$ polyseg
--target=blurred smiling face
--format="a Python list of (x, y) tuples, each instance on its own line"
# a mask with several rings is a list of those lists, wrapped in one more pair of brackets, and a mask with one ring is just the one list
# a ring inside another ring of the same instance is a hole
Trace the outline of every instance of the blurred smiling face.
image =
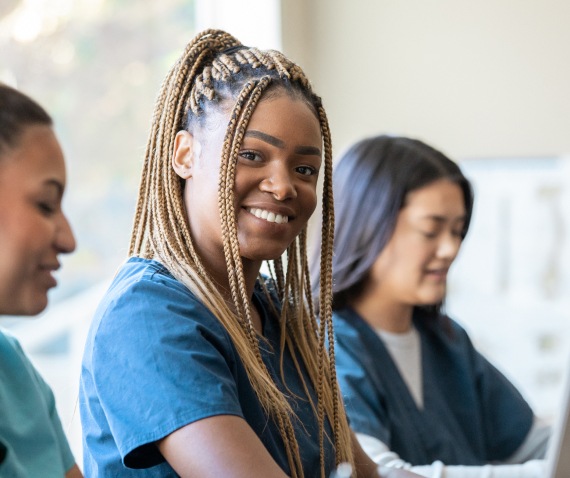
[(448, 270), (455, 259), (461, 246), (466, 217), (466, 210), (462, 190), (458, 185), (445, 179), (441, 179), (409, 193), (404, 206), (400, 211), (393, 235), (377, 259), (371, 270), (371, 280), (384, 296), (396, 302), (410, 306), (438, 304), (445, 297)]
[(57, 284), (52, 272), (59, 268), (58, 254), (74, 251), (75, 241), (68, 222), (62, 211), (61, 202), (66, 182), (66, 175), (63, 154), (51, 127), (42, 125), (32, 125), (25, 127), (16, 146), (7, 149), (0, 157), (0, 315), (36, 315), (47, 306), (47, 291)]

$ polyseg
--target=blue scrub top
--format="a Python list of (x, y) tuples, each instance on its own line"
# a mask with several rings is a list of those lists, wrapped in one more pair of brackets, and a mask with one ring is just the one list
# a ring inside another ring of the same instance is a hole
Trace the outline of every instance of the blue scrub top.
[(449, 321), (449, 330), (444, 330), (440, 322), (431, 321), (417, 309), (412, 320), (419, 333), (421, 346), (424, 409), (419, 409), (382, 340), (372, 328), (352, 309), (348, 308), (334, 312), (336, 365), (338, 378), (351, 426), (354, 431), (378, 438), (403, 459), (414, 465), (427, 465), (438, 459), (448, 465), (481, 465), (488, 462), (506, 460), (522, 444), (532, 425), (533, 412), (516, 388), (474, 348), (466, 332), (455, 321)]
[(0, 458), (0, 477), (19, 478), (37, 477), (48, 478), (62, 478), (75, 462), (57, 413), (54, 396), (51, 390), (27, 358), (16, 339), (0, 332)]
[[(207, 417), (218, 415), (234, 415), (244, 418), (285, 473), (291, 473), (278, 427), (264, 412), (251, 386), (242, 362), (227, 332), (218, 320), (184, 285), (179, 282), (159, 262), (132, 257), (120, 270), (98, 308), (89, 331), (83, 359), (80, 389), (80, 409), (83, 432), (84, 458), (84, 473), (86, 477), (177, 477), (154, 443), (181, 427)], [(280, 329), (278, 318), (272, 314), (272, 308), (261, 288), (256, 286), (254, 300), (262, 316), (264, 338), (260, 343), (262, 357), (276, 384), (287, 396), (298, 418), (293, 420), (306, 477), (320, 476), (318, 424), (288, 350), (283, 354), (284, 381), (281, 376), (279, 347)], [(325, 438), (327, 477), (334, 466), (334, 446)], [(302, 368), (312, 399), (316, 404), (316, 395), (304, 368)], [(333, 437), (329, 423), (325, 429), (327, 436)]]

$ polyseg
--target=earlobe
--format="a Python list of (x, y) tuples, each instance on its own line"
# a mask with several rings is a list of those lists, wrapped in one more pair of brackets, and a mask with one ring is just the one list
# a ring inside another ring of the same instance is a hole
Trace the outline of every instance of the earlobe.
[(183, 179), (189, 179), (192, 175), (195, 159), (200, 155), (200, 146), (199, 144), (192, 134), (184, 130), (177, 132), (175, 140), (172, 161), (172, 166), (176, 173)]

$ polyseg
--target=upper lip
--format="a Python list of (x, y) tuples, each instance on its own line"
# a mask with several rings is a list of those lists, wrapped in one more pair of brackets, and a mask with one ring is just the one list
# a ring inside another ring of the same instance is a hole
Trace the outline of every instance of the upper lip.
[(48, 263), (40, 265), (41, 269), (52, 271), (57, 271), (60, 267), (60, 266), (59, 262), (55, 262), (53, 263)]
[(434, 273), (432, 272), (439, 273), (447, 273), (450, 267), (444, 266), (441, 267), (436, 267), (426, 268), (427, 272)]
[(242, 206), (246, 209), (259, 209), (266, 210), (275, 214), (279, 214), (282, 216), (288, 216), (289, 220), (294, 219), (296, 215), (293, 209), (287, 206), (279, 205), (264, 203), (258, 203), (254, 204), (249, 204), (246, 206)]

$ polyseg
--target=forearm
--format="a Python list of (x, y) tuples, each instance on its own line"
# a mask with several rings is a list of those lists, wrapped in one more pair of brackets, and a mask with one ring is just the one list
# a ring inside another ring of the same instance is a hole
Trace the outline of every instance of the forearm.
[[(523, 464), (507, 465), (460, 466), (457, 465), (447, 466), (440, 462), (435, 462), (430, 465), (420, 466), (412, 466), (403, 462), (399, 465), (393, 460), (390, 465), (384, 467), (384, 469), (407, 469), (418, 475), (429, 478), (544, 478), (545, 474), (545, 464), (544, 460), (532, 460)], [(397, 466), (402, 466), (402, 468), (393, 468)]]
[(358, 478), (412, 478), (420, 476), (412, 472), (402, 469), (391, 467), (383, 467), (374, 462), (370, 456), (365, 452), (354, 434), (352, 434), (354, 455), (355, 464)]
[(438, 461), (426, 466), (413, 466), (403, 460), (395, 453), (389, 450), (387, 446), (379, 440), (366, 435), (358, 434), (358, 441), (362, 444), (363, 452), (367, 453), (372, 459), (383, 471), (383, 477), (394, 478), (398, 475), (389, 475), (388, 470), (408, 470), (418, 475), (430, 478), (543, 478), (545, 474), (545, 462), (541, 460), (532, 460), (523, 464), (501, 465), (467, 466), (457, 466), (453, 465), (447, 466)]

